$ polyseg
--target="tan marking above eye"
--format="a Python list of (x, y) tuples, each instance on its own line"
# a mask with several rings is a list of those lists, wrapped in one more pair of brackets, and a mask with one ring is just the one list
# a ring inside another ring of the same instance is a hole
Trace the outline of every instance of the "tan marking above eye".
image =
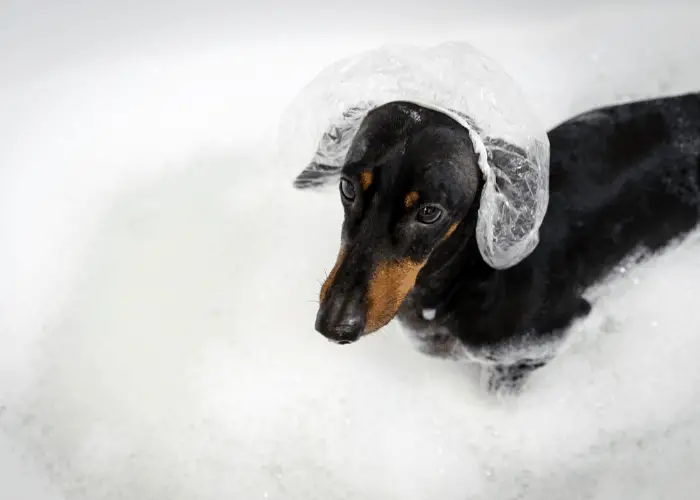
[(457, 223), (453, 223), (449, 228), (446, 234), (443, 239), (444, 240), (445, 240), (451, 236), (459, 226), (460, 222), (455, 222)]
[(419, 193), (415, 191), (412, 191), (407, 194), (404, 199), (404, 204), (407, 209), (411, 208), (416, 202), (419, 198)]
[(366, 191), (371, 185), (373, 181), (373, 176), (372, 172), (368, 171), (363, 171), (360, 175), (360, 183), (363, 190)]
[(368, 285), (366, 298), (367, 302), (367, 308), (365, 334), (375, 332), (390, 322), (396, 315), (403, 301), (414, 286), (418, 275), (425, 263), (407, 259), (399, 261), (379, 263)]
[(338, 270), (342, 263), (344, 256), (344, 250), (341, 246), (336, 262), (334, 266), (321, 288), (320, 295), (320, 303), (323, 303), (326, 297), (328, 290), (332, 285)]

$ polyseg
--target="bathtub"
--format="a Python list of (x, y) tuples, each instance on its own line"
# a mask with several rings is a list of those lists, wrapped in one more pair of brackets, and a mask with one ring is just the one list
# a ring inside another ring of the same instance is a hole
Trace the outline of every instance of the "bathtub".
[(287, 164), (273, 153), (279, 115), (296, 92), (327, 64), (344, 55), (389, 41), (426, 43), (465, 38), (501, 61), (518, 81), (548, 126), (593, 106), (700, 89), (700, 7), (688, 3), (644, 2), (635, 7), (611, 7), (602, 2), (531, 2), (528, 8), (503, 0), (481, 8), (478, 2), (383, 3), (362, 2), (330, 7), (320, 2), (297, 2), (292, 6), (259, 2), (244, 7), (216, 1), (55, 3), (42, 1), (11, 7), (0, 19), (0, 363), (0, 498), (7, 499), (345, 499), (622, 499), (690, 498), (700, 485), (700, 336), (692, 314), (700, 287), (700, 255), (696, 236), (643, 266), (619, 269), (618, 277), (593, 292), (600, 298), (592, 315), (573, 329), (570, 349), (535, 377), (519, 399), (492, 399), (480, 393), (468, 367), (429, 359), (415, 352), (394, 326), (346, 349), (327, 344), (312, 328), (319, 280), (334, 260), (342, 212), (335, 195), (292, 191), (290, 181), (302, 166)]

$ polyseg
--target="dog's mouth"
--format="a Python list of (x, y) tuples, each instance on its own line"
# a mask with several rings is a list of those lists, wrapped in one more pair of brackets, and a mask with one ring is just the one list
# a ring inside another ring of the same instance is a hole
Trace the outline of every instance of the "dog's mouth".
[(347, 339), (328, 339), (329, 342), (339, 345), (347, 345), (355, 343), (358, 339), (353, 340)]

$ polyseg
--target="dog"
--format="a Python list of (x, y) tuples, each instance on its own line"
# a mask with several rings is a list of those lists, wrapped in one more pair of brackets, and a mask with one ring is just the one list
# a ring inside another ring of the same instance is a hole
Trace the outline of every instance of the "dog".
[(515, 266), (498, 270), (487, 265), (479, 253), (475, 233), (483, 179), (468, 131), (446, 114), (408, 102), (396, 101), (374, 108), (364, 119), (341, 168), (308, 168), (295, 179), (296, 188), (308, 188), (339, 177), (339, 195), (344, 211), (341, 247), (335, 264), (321, 288), (315, 329), (334, 343), (349, 344), (381, 328), (397, 317), (425, 354), (447, 358), (467, 357), (490, 365), (489, 390), (519, 390), (532, 371), (545, 365), (551, 356), (509, 356), (507, 346), (544, 344), (560, 341), (573, 322), (588, 315), (593, 305), (585, 297), (587, 290), (604, 280), (626, 259), (654, 254), (697, 227), (700, 215), (700, 92), (602, 107), (575, 117), (549, 130), (550, 152), (549, 201), (535, 250)]

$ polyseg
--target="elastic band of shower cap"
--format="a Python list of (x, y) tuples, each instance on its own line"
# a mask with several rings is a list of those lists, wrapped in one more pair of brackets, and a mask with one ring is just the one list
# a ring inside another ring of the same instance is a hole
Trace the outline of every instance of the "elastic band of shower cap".
[(280, 127), (279, 150), (287, 165), (306, 167), (296, 176), (294, 184), (298, 189), (318, 188), (337, 182), (348, 151), (364, 119), (373, 108), (395, 101), (407, 101), (440, 111), (454, 119), (468, 130), (485, 180), (479, 206), (476, 236), (482, 258), (493, 268), (504, 269), (517, 264), (534, 250), (539, 240), (538, 232), (548, 206), (549, 163), (549, 143), (546, 131), (529, 106), (527, 100), (516, 84), (498, 64), (465, 42), (450, 42), (430, 47), (402, 45), (383, 46), (339, 61), (327, 67), (303, 89), (283, 114)]

